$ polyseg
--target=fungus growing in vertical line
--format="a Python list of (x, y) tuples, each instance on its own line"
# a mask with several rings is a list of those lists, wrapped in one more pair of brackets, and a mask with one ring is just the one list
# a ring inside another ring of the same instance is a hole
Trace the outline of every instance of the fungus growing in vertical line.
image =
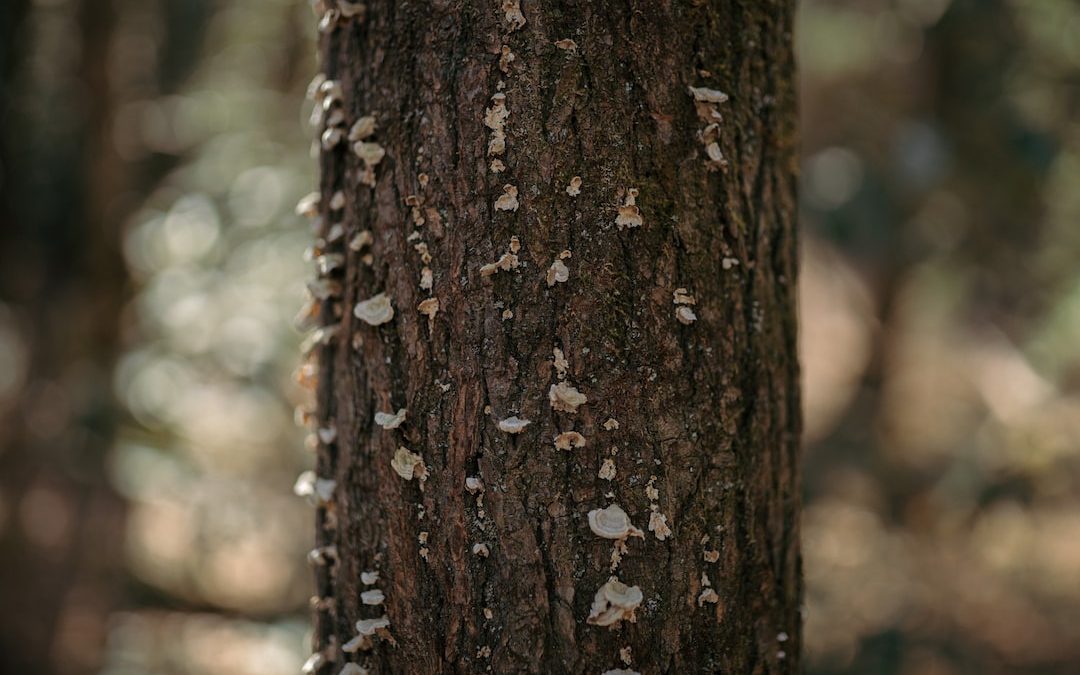
[(317, 431), (318, 439), (324, 444), (331, 444), (337, 439), (337, 428), (331, 425), (331, 426), (320, 427)]
[(554, 445), (556, 449), (563, 450), (570, 450), (574, 448), (578, 448), (585, 447), (586, 443), (585, 437), (578, 432), (574, 431), (560, 432), (554, 439)]
[(632, 663), (632, 654), (631, 647), (628, 645), (620, 649), (619, 654), (620, 658), (624, 664), (629, 665)]
[(338, 559), (338, 554), (336, 546), (332, 545), (313, 548), (308, 554), (307, 559), (312, 565), (325, 566), (335, 563)]
[(310, 656), (301, 667), (300, 672), (306, 675), (310, 675), (319, 671), (323, 666), (327, 664), (327, 657), (321, 652), (317, 652)]
[(363, 301), (357, 304), (354, 309), (354, 315), (370, 325), (377, 326), (389, 322), (394, 317), (394, 311), (390, 299), (383, 293), (379, 293), (371, 298)]
[(711, 550), (705, 550), (703, 553), (703, 558), (705, 562), (712, 563), (716, 563), (719, 559), (720, 554), (718, 550), (713, 549)]
[(581, 194), (582, 178), (579, 176), (573, 176), (566, 189), (567, 194), (572, 197), (575, 197)]
[(344, 138), (344, 134), (340, 128), (336, 127), (330, 127), (323, 132), (320, 139), (322, 149), (328, 151), (336, 147)]
[(689, 325), (693, 323), (697, 320), (697, 316), (689, 306), (681, 305), (676, 308), (675, 313), (676, 319), (681, 323), (685, 325)]
[(335, 212), (344, 208), (346, 203), (346, 198), (342, 189), (334, 192), (328, 204), (329, 208)]
[(697, 603), (699, 607), (703, 606), (706, 602), (716, 604), (719, 602), (719, 597), (715, 590), (711, 588), (705, 588), (699, 595), (697, 599)]
[(497, 174), (505, 171), (506, 167), (502, 160), (496, 158), (491, 161), (489, 168), (491, 172)]
[(430, 267), (424, 266), (421, 271), (419, 286), (422, 290), (426, 290), (430, 291), (433, 285), (433, 273)]
[(369, 675), (369, 670), (360, 666), (356, 663), (349, 662), (344, 665), (337, 675)]
[(374, 418), (376, 424), (386, 430), (390, 430), (398, 428), (405, 420), (407, 413), (407, 409), (401, 408), (396, 413), (376, 412)]
[(379, 578), (379, 572), (375, 571), (365, 571), (361, 573), (361, 583), (366, 586), (374, 585), (378, 582)]
[(724, 257), (721, 262), (722, 269), (727, 270), (731, 269), (739, 264), (739, 260), (735, 258), (729, 257)]
[(512, 416), (499, 421), (497, 425), (500, 430), (506, 433), (513, 434), (517, 434), (523, 432), (526, 427), (531, 424), (530, 420), (520, 418), (516, 416)]
[(364, 247), (369, 246), (373, 243), (373, 237), (370, 230), (363, 230), (356, 233), (350, 241), (348, 245), (349, 249), (355, 252), (361, 251)]
[(509, 65), (515, 60), (515, 56), (508, 45), (502, 45), (500, 50), (499, 69), (505, 74), (509, 74)]
[(697, 303), (693, 295), (689, 294), (686, 288), (680, 288), (673, 290), (673, 303), (676, 305), (693, 305)]
[(688, 89), (695, 101), (708, 103), (719, 104), (725, 103), (729, 100), (729, 96), (723, 92), (718, 90), (705, 87), (697, 87), (689, 86)]
[(488, 546), (484, 543), (475, 543), (472, 548), (472, 552), (477, 556), (485, 558), (489, 557), (490, 551)]
[(604, 429), (611, 431), (612, 430), (617, 430), (620, 426), (618, 421), (613, 418), (608, 418), (603, 425)]
[(615, 222), (619, 229), (640, 227), (644, 223), (639, 208), (636, 204), (636, 199), (639, 193), (636, 188), (629, 188), (626, 193), (624, 204), (618, 208), (618, 213)]
[(504, 194), (495, 201), (494, 206), (495, 210), (508, 211), (517, 211), (519, 204), (517, 197), (518, 193), (518, 189), (514, 186), (510, 184), (503, 185)]
[(466, 491), (473, 495), (484, 492), (484, 486), (481, 478), (477, 476), (470, 476), (466, 478), (465, 485)]
[(556, 370), (558, 376), (561, 380), (566, 377), (569, 366), (569, 364), (564, 355), (563, 351), (558, 347), (553, 347), (553, 364)]
[(429, 331), (434, 329), (434, 325), (435, 319), (440, 307), (438, 298), (433, 297), (424, 300), (419, 303), (417, 308), (420, 313), (427, 316), (429, 321)]
[(342, 17), (348, 19), (355, 19), (362, 22), (366, 13), (366, 4), (357, 0), (337, 0), (337, 5)]
[(589, 526), (593, 533), (602, 538), (614, 540), (624, 540), (631, 536), (644, 538), (644, 533), (633, 525), (629, 517), (622, 508), (616, 504), (612, 504), (604, 509), (593, 509), (588, 514)]
[(385, 597), (384, 592), (378, 589), (373, 589), (361, 592), (360, 596), (362, 604), (371, 606), (375, 606), (383, 604)]
[(560, 382), (552, 385), (549, 389), (549, 401), (554, 410), (570, 413), (576, 413), (579, 406), (585, 404), (588, 400), (586, 396), (571, 385), (564, 382)]
[(587, 621), (590, 625), (607, 626), (613, 626), (624, 619), (636, 623), (635, 610), (643, 602), (643, 595), (639, 587), (625, 585), (613, 576), (596, 592)]

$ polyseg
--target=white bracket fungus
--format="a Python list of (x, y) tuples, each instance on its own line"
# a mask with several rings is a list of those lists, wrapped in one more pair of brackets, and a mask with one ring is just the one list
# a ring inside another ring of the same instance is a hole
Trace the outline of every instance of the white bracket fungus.
[(368, 115), (360, 117), (356, 120), (350, 129), (348, 135), (348, 141), (355, 142), (365, 140), (374, 134), (377, 126), (376, 120), (374, 116)]
[(505, 433), (514, 434), (521, 433), (531, 422), (530, 420), (518, 418), (517, 416), (511, 416), (498, 422), (498, 428)]
[(321, 198), (320, 192), (313, 192), (306, 195), (299, 200), (295, 208), (296, 214), (312, 218), (318, 215)]
[(477, 556), (485, 558), (489, 557), (490, 553), (489, 547), (484, 543), (475, 543), (472, 548), (472, 552)]
[(370, 671), (367, 669), (362, 667), (355, 663), (349, 663), (345, 664), (339, 672), (338, 675), (369, 675)]
[(697, 603), (699, 607), (703, 606), (706, 602), (714, 604), (718, 603), (719, 597), (715, 590), (711, 588), (705, 588), (699, 595), (697, 599)]
[(632, 623), (637, 621), (634, 614), (636, 609), (643, 602), (643, 594), (638, 586), (627, 586), (613, 576), (596, 592), (591, 608), (587, 623), (600, 626), (612, 626), (625, 619)]
[(606, 458), (602, 464), (598, 472), (598, 478), (609, 481), (613, 480), (616, 476), (617, 472), (616, 466), (614, 460), (610, 458)]
[(358, 303), (354, 309), (354, 315), (358, 318), (373, 326), (377, 326), (388, 322), (394, 317), (394, 311), (389, 297), (384, 293), (379, 293), (371, 298)]
[(365, 571), (361, 573), (361, 583), (367, 586), (373, 585), (377, 583), (379, 579), (379, 572), (375, 571)]
[(376, 412), (374, 418), (375, 423), (386, 430), (390, 430), (398, 428), (405, 420), (408, 411), (404, 408), (401, 408), (395, 413)]
[(465, 485), (466, 490), (471, 494), (476, 494), (484, 491), (484, 486), (480, 477), (474, 476), (470, 476), (466, 478)]
[(439, 299), (433, 297), (424, 300), (419, 303), (417, 308), (420, 313), (427, 316), (429, 321), (429, 331), (433, 329), (436, 316), (439, 310)]
[(632, 535), (644, 539), (644, 533), (639, 529), (633, 526), (629, 517), (622, 508), (615, 503), (604, 509), (594, 509), (588, 513), (589, 526), (593, 533), (602, 538), (616, 540), (624, 540)]
[(676, 319), (681, 323), (685, 325), (689, 325), (695, 322), (697, 319), (695, 312), (690, 307), (683, 305), (676, 308), (675, 313)]
[(382, 590), (376, 589), (364, 591), (360, 594), (362, 604), (371, 606), (375, 606), (383, 604), (385, 596)]
[(572, 413), (576, 413), (579, 406), (585, 404), (588, 400), (586, 396), (571, 385), (564, 382), (560, 382), (556, 384), (552, 384), (549, 390), (549, 398), (552, 408), (558, 411)]
[(673, 533), (667, 524), (667, 517), (655, 509), (651, 511), (648, 526), (649, 531), (653, 532), (657, 539), (663, 541)]

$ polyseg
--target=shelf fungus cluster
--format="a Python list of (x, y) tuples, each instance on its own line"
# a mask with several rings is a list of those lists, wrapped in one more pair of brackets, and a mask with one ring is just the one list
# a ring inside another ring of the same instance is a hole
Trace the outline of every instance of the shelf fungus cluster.
[(362, 301), (356, 304), (354, 308), (354, 315), (359, 319), (372, 326), (376, 326), (387, 323), (393, 319), (394, 311), (392, 304), (388, 296), (384, 293), (380, 293), (370, 298)]
[(695, 322), (697, 318), (696, 314), (691, 307), (696, 304), (696, 300), (693, 295), (689, 294), (685, 288), (677, 288), (673, 293), (673, 302), (675, 306), (675, 316), (678, 321), (685, 325), (689, 325)]
[(628, 586), (620, 582), (617, 577), (612, 576), (595, 594), (587, 622), (592, 625), (612, 627), (624, 619), (632, 623), (636, 622), (635, 611), (641, 604), (643, 600), (643, 594), (638, 586)]
[(421, 489), (423, 488), (428, 476), (428, 471), (421, 456), (412, 452), (404, 447), (399, 447), (395, 453), (391, 461), (391, 465), (395, 472), (402, 478), (407, 481), (411, 480), (415, 477), (419, 482)]
[(615, 542), (612, 552), (610, 569), (613, 573), (618, 567), (622, 558), (628, 551), (626, 544), (627, 538), (634, 537), (644, 539), (644, 532), (633, 525), (629, 517), (622, 508), (615, 503), (603, 509), (594, 509), (588, 513), (588, 520), (590, 529), (595, 535)]
[(369, 619), (361, 619), (355, 623), (356, 635), (341, 647), (341, 651), (348, 654), (355, 654), (362, 651), (368, 651), (373, 648), (377, 640), (383, 640), (392, 645), (395, 643), (389, 631), (390, 621), (385, 615), (380, 617)]
[(719, 105), (728, 101), (729, 97), (721, 91), (705, 87), (691, 87), (687, 88), (694, 100), (696, 112), (700, 121), (705, 125), (698, 133), (698, 137), (704, 148), (707, 158), (707, 164), (710, 170), (724, 169), (728, 164), (719, 146), (720, 128), (723, 118), (718, 109)]
[(508, 250), (496, 262), (487, 264), (480, 267), (480, 272), (481, 276), (487, 277), (495, 274), (500, 271), (510, 271), (518, 268), (520, 264), (517, 254), (520, 250), (521, 246), (519, 238), (515, 236), (511, 238)]

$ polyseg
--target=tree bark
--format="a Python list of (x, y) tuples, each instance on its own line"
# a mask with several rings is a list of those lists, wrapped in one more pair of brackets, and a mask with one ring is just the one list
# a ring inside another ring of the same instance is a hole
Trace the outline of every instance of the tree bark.
[[(522, 2), (523, 26), (508, 2), (370, 0), (364, 18), (330, 18), (319, 42), (325, 76), (338, 83), (347, 126), (366, 114), (378, 119), (371, 142), (385, 150), (370, 187), (363, 183), (364, 163), (346, 142), (323, 149), (318, 253), (344, 253), (341, 294), (323, 304), (322, 321), (340, 326), (318, 351), (317, 425), (324, 430), (316, 474), (337, 481), (333, 497), (318, 510), (319, 546), (336, 546), (337, 563), (317, 567), (316, 647), (334, 674), (349, 660), (378, 673), (597, 673), (620, 667), (644, 673), (793, 673), (799, 671), (801, 579), (799, 548), (799, 412), (795, 306), (796, 101), (792, 49), (793, 1)], [(588, 622), (595, 595), (612, 574), (644, 595), (634, 616), (605, 627)], [(631, 536), (613, 572), (614, 541), (593, 534), (588, 513), (618, 503), (644, 537)], [(352, 309), (382, 292), (395, 308), (391, 321), (369, 326)], [(405, 480), (390, 462), (400, 446), (422, 457), (428, 479)], [(337, 649), (357, 636), (356, 621), (386, 614), (390, 624), (354, 652)], [(570, 430), (582, 434), (585, 446), (557, 450), (552, 439)], [(566, 395), (553, 406), (550, 389), (559, 382), (586, 395), (582, 405)], [(374, 414), (408, 410), (397, 429), (379, 426)], [(519, 434), (501, 431), (499, 421), (514, 417), (531, 421)], [(386, 594), (383, 606), (362, 604), (361, 593), (378, 587)], [(483, 490), (466, 490), (469, 476), (482, 479)], [(379, 572), (377, 584), (364, 585), (362, 572)], [(575, 176), (581, 177), (580, 195), (566, 191)], [(340, 190), (346, 199), (340, 212), (332, 197)], [(371, 231), (370, 248), (356, 233)], [(346, 236), (329, 235), (339, 221)]]

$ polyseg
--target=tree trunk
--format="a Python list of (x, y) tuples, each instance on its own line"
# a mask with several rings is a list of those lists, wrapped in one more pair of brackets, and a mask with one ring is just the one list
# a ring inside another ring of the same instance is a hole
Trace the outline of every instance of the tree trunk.
[[(324, 115), (317, 253), (342, 290), (329, 287), (321, 321), (340, 325), (318, 348), (317, 424), (322, 430), (316, 472), (337, 484), (318, 512), (320, 546), (336, 546), (337, 561), (317, 566), (316, 648), (334, 674), (349, 660), (376, 673), (597, 673), (619, 668), (647, 673), (790, 673), (799, 672), (801, 579), (799, 549), (799, 412), (795, 306), (795, 98), (791, 1), (523, 2), (490, 2), (370, 0), (365, 16), (326, 17), (320, 47), (327, 83), (316, 97)], [(616, 503), (643, 534), (621, 542), (595, 535), (588, 514)], [(632, 589), (609, 606), (595, 597), (612, 575), (644, 596), (637, 608)], [(378, 120), (371, 136), (358, 125), (351, 141), (336, 142), (334, 124), (344, 131), (366, 114)], [(386, 614), (390, 625), (358, 641), (356, 622)], [(364, 604), (361, 592), (382, 590), (383, 606)], [(394, 308), (392, 319), (378, 301), (382, 292)], [(400, 427), (387, 415), (407, 410)], [(530, 422), (517, 434), (513, 418)]]

